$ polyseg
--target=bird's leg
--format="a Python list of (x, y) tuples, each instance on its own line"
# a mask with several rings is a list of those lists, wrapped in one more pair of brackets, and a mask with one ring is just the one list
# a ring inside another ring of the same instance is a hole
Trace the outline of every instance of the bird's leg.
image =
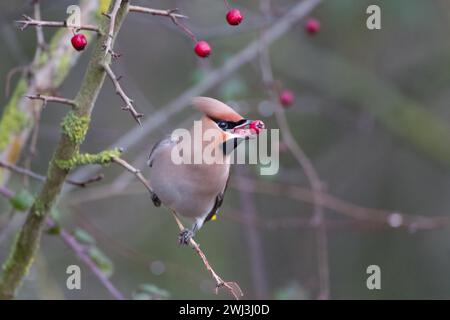
[(161, 205), (161, 201), (156, 194), (152, 191), (150, 192), (152, 201), (156, 207), (160, 207)]
[(188, 245), (191, 239), (195, 234), (195, 233), (198, 229), (198, 227), (197, 223), (194, 223), (192, 228), (190, 229), (186, 228), (181, 231), (178, 238), (180, 245)]
[(190, 240), (194, 235), (194, 231), (190, 230), (192, 229), (185, 229), (180, 232), (178, 239), (180, 245), (188, 245), (190, 241)]

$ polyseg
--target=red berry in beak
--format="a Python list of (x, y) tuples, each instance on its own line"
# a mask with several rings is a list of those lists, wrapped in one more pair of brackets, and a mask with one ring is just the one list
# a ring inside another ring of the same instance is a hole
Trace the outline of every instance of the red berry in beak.
[(87, 44), (87, 40), (84, 34), (75, 34), (71, 39), (71, 41), (72, 45), (75, 50), (79, 51), (83, 51)]
[(263, 121), (259, 120), (254, 120), (256, 121), (252, 121), (249, 126), (251, 130), (257, 134), (258, 134), (263, 130), (265, 129), (265, 125)]
[(280, 104), (284, 107), (288, 107), (292, 105), (295, 99), (294, 94), (292, 91), (285, 89), (280, 94), (279, 98)]
[(232, 9), (227, 13), (226, 18), (227, 22), (231, 25), (236, 26), (234, 25), (239, 25), (242, 21), (243, 20), (243, 16), (239, 10), (237, 9)]
[(313, 35), (317, 33), (320, 29), (320, 21), (316, 19), (312, 18), (311, 18), (307, 20), (305, 24), (305, 30), (311, 35)]
[(195, 46), (194, 49), (196, 54), (200, 57), (204, 58), (209, 56), (211, 52), (211, 48), (209, 44), (205, 41), (198, 41)]

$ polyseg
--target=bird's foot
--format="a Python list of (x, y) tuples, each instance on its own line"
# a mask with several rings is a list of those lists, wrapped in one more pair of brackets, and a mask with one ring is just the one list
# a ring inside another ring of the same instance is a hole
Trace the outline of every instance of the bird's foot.
[(181, 231), (178, 238), (180, 246), (181, 245), (188, 245), (190, 241), (190, 239), (194, 236), (194, 232), (192, 230), (188, 229), (183, 229), (185, 230)]
[(161, 201), (158, 197), (153, 191), (151, 194), (152, 203), (153, 202), (156, 207), (160, 207), (161, 205)]

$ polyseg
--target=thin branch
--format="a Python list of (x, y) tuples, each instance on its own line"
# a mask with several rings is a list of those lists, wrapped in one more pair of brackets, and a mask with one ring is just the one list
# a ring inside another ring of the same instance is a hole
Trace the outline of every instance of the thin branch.
[(136, 111), (136, 110), (133, 105), (133, 100), (128, 97), (125, 93), (120, 84), (118, 78), (113, 72), (111, 68), (108, 63), (103, 63), (102, 65), (111, 80), (112, 81), (116, 91), (116, 94), (125, 102), (125, 106), (121, 108), (123, 109), (121, 110), (129, 111), (132, 116), (139, 125), (141, 125), (141, 121), (140, 120), (143, 116), (143, 114)]
[(85, 30), (100, 33), (100, 30), (98, 26), (88, 24), (82, 25), (68, 25), (66, 21), (53, 21), (37, 20), (30, 17), (31, 16), (23, 15), (24, 20), (19, 20), (15, 21), (20, 25), (20, 30), (24, 30), (30, 26), (43, 27), (71, 28), (78, 30)]
[(147, 180), (146, 179), (139, 170), (135, 168), (130, 164), (124, 160), (118, 157), (114, 157), (113, 156), (112, 161), (121, 166), (136, 176), (140, 182), (144, 185), (149, 192), (153, 195), (153, 191), (150, 186)]
[[(111, 295), (113, 297), (118, 300), (124, 300), (124, 296), (112, 283), (108, 278), (98, 267), (86, 253), (86, 248), (76, 240), (76, 238), (67, 231), (61, 227), (59, 234), (61, 238), (68, 247), (73, 250), (79, 259), (87, 266), (103, 285)], [(47, 224), (51, 227), (56, 226), (56, 224), (49, 216), (47, 219)]]
[(43, 107), (45, 107), (46, 106), (48, 102), (55, 102), (71, 106), (72, 107), (76, 107), (76, 102), (73, 100), (65, 98), (53, 96), (50, 96), (38, 94), (36, 95), (26, 95), (27, 98), (34, 100), (42, 100), (43, 102)]
[[(28, 169), (17, 166), (0, 160), (0, 167), (11, 171), (20, 174), (34, 179), (38, 181), (45, 181), (46, 177), (42, 175), (36, 173)], [(74, 186), (83, 187), (83, 188), (92, 183), (97, 182), (103, 179), (105, 175), (101, 174), (99, 174), (95, 176), (84, 181), (74, 181), (70, 179), (66, 179), (66, 183), (74, 185)]]
[[(222, 287), (228, 289), (235, 299), (239, 300), (238, 299), (243, 296), (242, 291), (237, 283), (233, 282), (226, 282), (221, 279), (214, 270), (209, 263), (206, 256), (200, 248), (199, 244), (195, 242), (194, 238), (190, 238), (190, 243), (193, 247), (202, 260), (206, 268), (211, 274), (213, 278), (216, 283), (216, 294), (218, 293), (218, 289)], [(111, 160), (123, 167), (130, 172), (134, 174), (150, 193), (153, 197), (153, 191), (150, 186), (147, 180), (141, 173), (141, 172), (126, 161), (118, 157), (115, 157)], [(183, 225), (177, 216), (175, 212), (171, 210), (173, 216), (180, 230), (181, 231), (185, 229)]]
[(132, 12), (144, 13), (153, 15), (158, 16), (165, 16), (170, 18), (174, 24), (187, 34), (188, 34), (190, 38), (194, 41), (196, 41), (196, 38), (192, 31), (180, 22), (179, 23), (179, 18), (185, 19), (189, 18), (186, 16), (178, 13), (178, 9), (177, 8), (164, 10), (156, 9), (130, 5), (129, 7), (129, 11)]
[(110, 22), (109, 23), (107, 38), (103, 46), (104, 50), (105, 50), (106, 54), (110, 54), (113, 58), (119, 57), (119, 55), (114, 52), (112, 48), (112, 43), (114, 36), (114, 31), (116, 19), (116, 17), (122, 3), (122, 0), (116, 0), (112, 9), (111, 13), (105, 14), (104, 15), (109, 18)]
[(178, 9), (177, 8), (173, 9), (165, 9), (167, 10), (156, 9), (139, 6), (130, 5), (129, 7), (129, 11), (132, 12), (144, 13), (156, 16), (163, 16), (179, 18), (187, 19), (188, 17), (184, 15), (177, 13)]
[[(436, 216), (432, 217), (424, 214), (420, 215), (394, 211), (370, 208), (360, 206), (326, 193), (322, 193), (323, 206), (330, 210), (344, 215), (353, 219), (370, 223), (372, 222), (387, 225), (394, 228), (405, 228), (411, 230), (427, 230), (450, 225), (450, 218), (446, 215)], [(284, 184), (273, 182), (266, 182), (250, 178), (233, 176), (230, 180), (229, 185), (239, 191), (255, 192), (267, 195), (287, 197), (293, 200), (303, 202), (314, 203), (314, 197), (313, 192), (309, 189), (294, 185)], [(252, 184), (252, 189), (247, 188), (250, 181)]]
[[(236, 282), (227, 282), (223, 281), (221, 277), (216, 273), (207, 260), (206, 256), (200, 248), (200, 245), (192, 238), (190, 238), (190, 243), (193, 247), (196, 252), (200, 257), (207, 270), (208, 270), (216, 283), (215, 293), (218, 294), (218, 290), (221, 288), (226, 288), (233, 296), (238, 301), (243, 295), (243, 293), (239, 286)], [(171, 210), (171, 212), (178, 226), (180, 231), (186, 230), (175, 212)]]
[(25, 66), (16, 66), (9, 70), (6, 76), (5, 83), (5, 96), (8, 97), (9, 97), (10, 93), (11, 82), (14, 75), (15, 75), (20, 72), (23, 74), (25, 74), (25, 72), (29, 71), (30, 67), (27, 65)]

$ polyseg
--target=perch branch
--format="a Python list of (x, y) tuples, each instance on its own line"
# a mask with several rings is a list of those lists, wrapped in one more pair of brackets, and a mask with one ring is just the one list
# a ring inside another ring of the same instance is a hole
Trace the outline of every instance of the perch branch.
[(143, 114), (136, 111), (133, 105), (133, 100), (131, 99), (126, 95), (119, 82), (119, 80), (113, 72), (111, 68), (108, 63), (101, 64), (111, 80), (115, 88), (117, 96), (118, 95), (124, 101), (125, 105), (122, 109), (122, 110), (129, 111), (132, 116), (139, 125), (141, 125), (141, 121), (140, 120), (143, 116)]
[(43, 27), (69, 28), (72, 28), (78, 30), (85, 30), (100, 33), (100, 30), (98, 26), (88, 24), (82, 25), (68, 25), (66, 21), (52, 21), (38, 20), (34, 19), (27, 15), (23, 15), (24, 20), (19, 20), (15, 22), (20, 25), (20, 29), (23, 31), (30, 26)]
[[(223, 288), (221, 287), (228, 289), (235, 299), (239, 300), (238, 299), (243, 296), (242, 291), (237, 283), (233, 282), (226, 282), (221, 279), (214, 270), (209, 263), (206, 256), (200, 248), (199, 244), (195, 242), (194, 238), (190, 238), (190, 243), (193, 247), (202, 260), (206, 268), (211, 274), (213, 278), (216, 283), (216, 294), (218, 293), (218, 289)], [(136, 176), (139, 180), (146, 188), (150, 193), (153, 196), (153, 192), (148, 182), (138, 169), (135, 168), (130, 164), (124, 160), (118, 157), (114, 157), (112, 161), (118, 164)], [(183, 225), (175, 212), (171, 211), (172, 214), (180, 230), (181, 231), (185, 229)]]

